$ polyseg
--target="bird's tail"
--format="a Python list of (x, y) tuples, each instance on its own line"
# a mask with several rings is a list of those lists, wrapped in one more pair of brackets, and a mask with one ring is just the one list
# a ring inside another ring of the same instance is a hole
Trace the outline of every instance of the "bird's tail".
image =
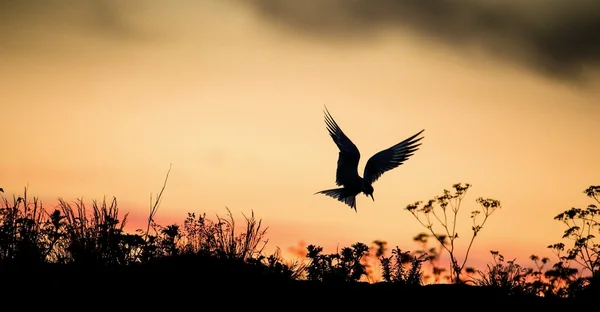
[(314, 194), (323, 194), (327, 196), (329, 196), (337, 200), (346, 204), (356, 211), (357, 211), (356, 204), (356, 196), (351, 194), (348, 194), (346, 189), (344, 188), (339, 188), (335, 189), (331, 189), (320, 191)]

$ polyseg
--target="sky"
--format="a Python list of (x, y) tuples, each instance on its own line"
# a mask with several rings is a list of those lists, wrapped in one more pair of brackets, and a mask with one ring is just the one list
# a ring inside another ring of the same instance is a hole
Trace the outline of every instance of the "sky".
[[(159, 224), (182, 223), (188, 212), (225, 216), (227, 206), (239, 221), (252, 212), (268, 226), (269, 247), (288, 251), (302, 242), (323, 246), (327, 252), (359, 241), (369, 244), (378, 238), (407, 251), (418, 248), (411, 238), (425, 230), (404, 207), (418, 200), (425, 201), (460, 182), (472, 184), (458, 217), (459, 255), (466, 248), (470, 234), (470, 211), (477, 208), (476, 197), (500, 199), (503, 208), (494, 213), (476, 238), (469, 264), (482, 266), (491, 260), (490, 249), (527, 266), (529, 254), (553, 257), (546, 245), (559, 242), (565, 227), (552, 217), (567, 209), (592, 203), (582, 192), (587, 186), (599, 184), (598, 131), (600, 84), (600, 5), (592, 0), (466, 1), (307, 0), (302, 2), (287, 0), (120, 1), (112, 0), (21, 0), (0, 2), (0, 128), (4, 148), (0, 160), (0, 186), (8, 197), (24, 192), (40, 198), (48, 210), (56, 206), (58, 196), (68, 201), (117, 197), (121, 212), (129, 212), (128, 230), (142, 228), (150, 206), (150, 196), (159, 192), (168, 170), (172, 167), (162, 202), (155, 219)], [(357, 212), (329, 197), (313, 193), (334, 187), (338, 150), (326, 131), (323, 113), (325, 105), (342, 129), (361, 150), (360, 174), (368, 157), (424, 129), (422, 145), (403, 165), (383, 175), (373, 186), (375, 201), (359, 194)]]

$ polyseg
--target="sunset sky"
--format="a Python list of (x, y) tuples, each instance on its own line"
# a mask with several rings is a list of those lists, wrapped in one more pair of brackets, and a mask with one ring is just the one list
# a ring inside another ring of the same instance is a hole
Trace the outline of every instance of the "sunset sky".
[[(253, 211), (268, 227), (269, 246), (286, 250), (303, 242), (324, 246), (327, 251), (359, 241), (369, 244), (378, 238), (404, 250), (416, 249), (411, 237), (424, 230), (404, 207), (418, 200), (427, 200), (458, 182), (472, 184), (459, 217), (459, 251), (467, 246), (471, 223), (469, 216), (479, 196), (501, 200), (502, 208), (492, 216), (474, 243), (471, 265), (489, 263), (491, 248), (528, 266), (528, 255), (553, 256), (546, 246), (560, 241), (564, 228), (553, 216), (571, 207), (584, 207), (592, 202), (581, 192), (590, 185), (600, 184), (599, 140), (600, 100), (600, 4), (592, 0), (475, 1), (293, 0), (118, 1), (98, 0), (63, 1), (22, 0), (0, 2), (0, 130), (4, 147), (0, 157), (0, 186), (8, 197), (21, 194), (27, 185), (29, 195), (38, 196), (50, 210), (60, 197), (70, 201), (117, 197), (122, 212), (130, 212), (129, 231), (141, 227), (148, 213), (150, 195), (159, 191), (171, 163), (172, 169), (156, 221), (161, 224), (182, 223), (188, 212), (225, 215), (228, 206), (238, 221)], [(338, 150), (324, 127), (323, 109), (325, 105), (343, 130), (362, 152), (359, 174), (370, 156), (425, 128), (422, 146), (410, 159), (375, 182), (375, 202), (361, 194), (357, 200), (358, 212), (331, 198), (313, 193), (334, 187)]]

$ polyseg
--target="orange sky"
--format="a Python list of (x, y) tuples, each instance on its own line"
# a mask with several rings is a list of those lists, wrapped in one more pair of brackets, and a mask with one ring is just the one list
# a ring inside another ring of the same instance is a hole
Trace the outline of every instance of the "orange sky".
[[(158, 223), (183, 222), (187, 212), (226, 215), (226, 205), (240, 219), (252, 210), (269, 226), (269, 246), (292, 247), (300, 241), (324, 246), (330, 251), (357, 241), (385, 240), (404, 249), (416, 248), (411, 237), (424, 230), (403, 207), (419, 199), (424, 201), (459, 182), (472, 183), (459, 222), (460, 245), (466, 247), (470, 224), (469, 211), (477, 207), (474, 200), (479, 196), (499, 199), (503, 207), (489, 219), (473, 247), (473, 263), (488, 263), (490, 248), (529, 266), (528, 255), (551, 256), (546, 246), (559, 241), (564, 229), (553, 217), (567, 208), (590, 204), (582, 190), (599, 182), (597, 122), (600, 112), (597, 72), (593, 67), (584, 67), (592, 77), (587, 88), (552, 76), (475, 45), (463, 48), (413, 30), (383, 28), (373, 36), (354, 39), (318, 38), (280, 26), (236, 1), (181, 2), (171, 6), (150, 0), (146, 5), (87, 0), (72, 6), (14, 5), (0, 15), (0, 98), (4, 152), (0, 158), (0, 185), (8, 195), (20, 193), (28, 184), (29, 194), (38, 196), (51, 207), (59, 196), (71, 201), (81, 197), (88, 201), (116, 195), (122, 211), (130, 211), (132, 225), (142, 222), (149, 208), (149, 195), (159, 191), (170, 163), (173, 167), (157, 219)], [(425, 128), (423, 145), (404, 165), (387, 173), (375, 183), (374, 202), (360, 194), (357, 213), (329, 197), (313, 194), (320, 190), (335, 187), (336, 146), (328, 135), (322, 117), (325, 104), (337, 122), (361, 151), (360, 173), (369, 156)]]

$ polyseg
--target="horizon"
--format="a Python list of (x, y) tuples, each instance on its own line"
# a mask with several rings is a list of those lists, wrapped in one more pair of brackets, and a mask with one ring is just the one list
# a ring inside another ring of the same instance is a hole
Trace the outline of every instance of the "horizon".
[[(557, 261), (547, 246), (561, 241), (565, 226), (552, 218), (571, 207), (586, 207), (593, 202), (581, 192), (589, 186), (599, 184), (597, 120), (600, 116), (598, 54), (598, 37), (593, 1), (578, 0), (566, 10), (562, 1), (545, 4), (510, 1), (494, 9), (478, 0), (468, 0), (464, 6), (443, 7), (445, 16), (437, 20), (432, 12), (409, 1), (398, 5), (357, 1), (357, 7), (313, 6), (320, 14), (292, 1), (225, 1), (120, 3), (106, 0), (88, 0), (69, 6), (58, 0), (54, 6), (34, 0), (0, 4), (0, 77), (3, 121), (0, 126), (6, 151), (0, 161), (0, 184), (6, 197), (21, 194), (24, 187), (52, 208), (59, 196), (70, 202), (82, 197), (86, 203), (116, 196), (122, 214), (130, 213), (130, 226), (143, 225), (149, 209), (149, 195), (159, 192), (170, 164), (172, 168), (156, 221), (163, 226), (182, 222), (189, 211), (224, 216), (229, 207), (236, 221), (253, 211), (268, 229), (269, 247), (278, 246), (290, 255), (300, 242), (323, 246), (327, 252), (359, 241), (369, 245), (377, 239), (409, 251), (418, 247), (411, 239), (425, 230), (405, 209), (407, 204), (427, 200), (460, 182), (472, 184), (459, 215), (459, 251), (467, 247), (471, 213), (478, 197), (498, 199), (503, 207), (492, 215), (475, 240), (467, 266), (482, 266), (492, 261), (488, 251), (495, 250), (527, 267), (531, 253)], [(374, 201), (360, 193), (357, 197), (357, 212), (332, 198), (313, 193), (334, 187), (338, 150), (328, 134), (322, 112), (324, 105), (362, 154), (357, 171), (361, 174), (368, 157), (424, 129), (422, 144), (409, 159), (374, 182)], [(571, 13), (587, 23), (589, 29), (565, 16)], [(480, 16), (493, 18), (496, 23), (487, 23)]]

